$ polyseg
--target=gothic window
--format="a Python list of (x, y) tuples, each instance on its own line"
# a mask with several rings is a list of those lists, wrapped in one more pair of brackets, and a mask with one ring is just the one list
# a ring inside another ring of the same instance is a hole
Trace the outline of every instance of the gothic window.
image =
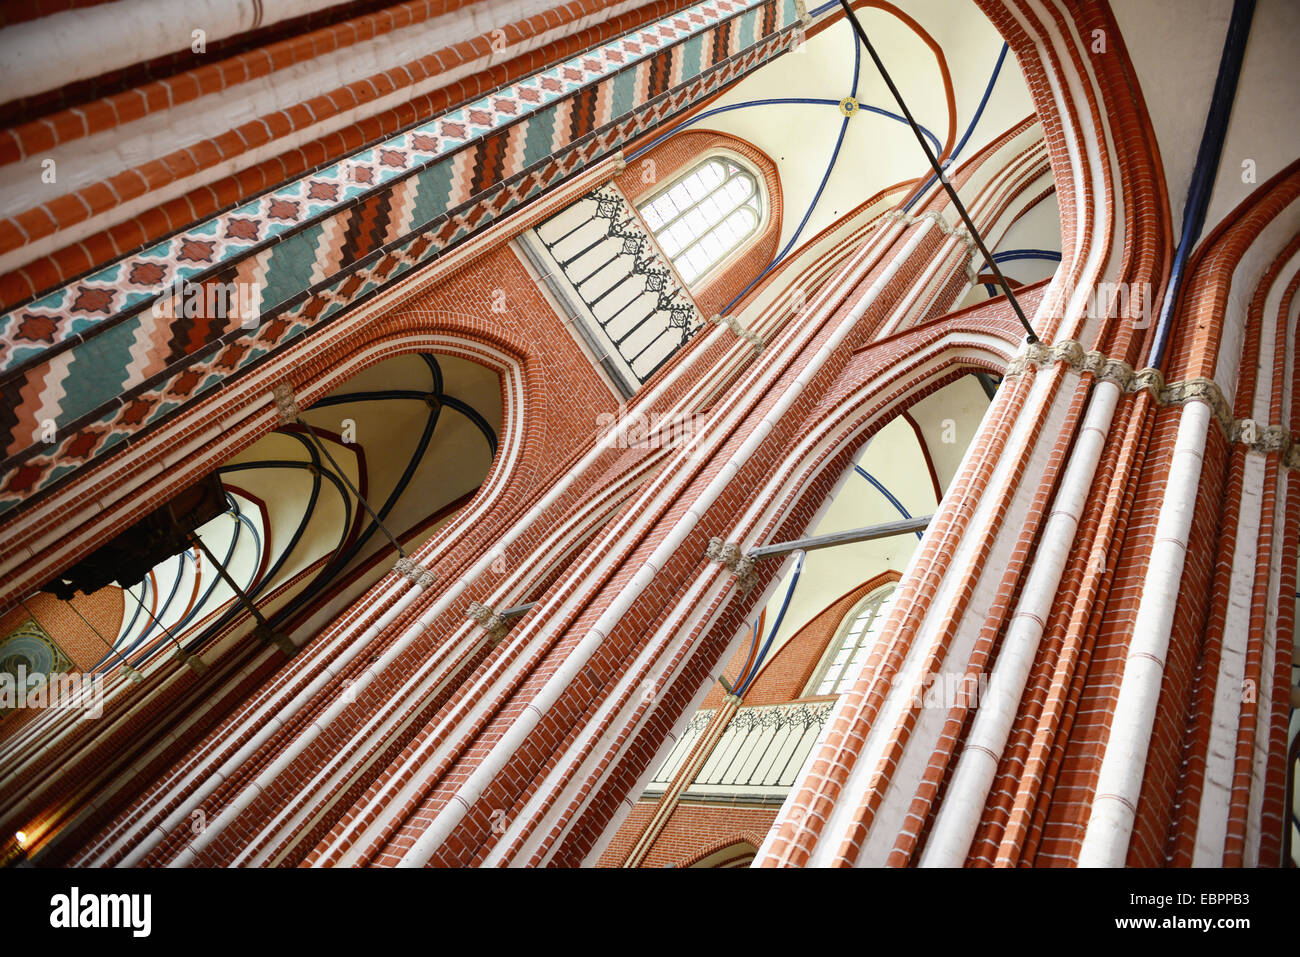
[(806, 694), (818, 696), (839, 694), (845, 691), (870, 652), (886, 616), (889, 604), (895, 592), (895, 586), (892, 582), (873, 591), (847, 615), (808, 687)]
[(738, 249), (758, 231), (762, 218), (762, 201), (756, 178), (737, 162), (723, 156), (714, 156), (701, 163), (637, 209), (685, 283), (691, 285)]

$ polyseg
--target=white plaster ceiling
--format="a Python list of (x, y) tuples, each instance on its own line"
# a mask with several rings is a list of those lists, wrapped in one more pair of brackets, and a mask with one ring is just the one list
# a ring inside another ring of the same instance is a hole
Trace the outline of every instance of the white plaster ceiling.
[[(1211, 99), (1232, 7), (1230, 0), (1127, 0), (1111, 4), (1139, 80), (1164, 164), (1175, 233), (1181, 228), (1183, 209)], [(1300, 85), (1296, 81), (1296, 52), (1300, 39), (1300, 5), (1292, 0), (1258, 0), (1254, 16), (1203, 237), (1255, 188), (1300, 156)], [(1256, 184), (1242, 182), (1242, 162), (1254, 159)]]
[[(783, 194), (782, 248), (795, 232), (826, 173), (844, 118), (833, 104), (763, 104), (716, 114), (693, 125), (691, 129), (718, 131), (740, 137), (765, 151), (778, 165)], [(908, 125), (864, 110), (849, 120), (840, 153), (824, 190), (799, 238), (801, 244), (879, 191), (902, 180), (928, 176), (929, 166)], [(841, 101), (852, 89), (856, 40), (849, 22), (843, 18), (807, 40), (802, 50), (781, 57), (753, 73), (710, 106), (708, 110), (767, 100), (800, 97)], [(941, 47), (953, 80), (956, 104), (954, 143), (961, 140), (983, 97), (1004, 42), (975, 4), (948, 0), (915, 0), (902, 5)], [(919, 123), (945, 143), (950, 123), (939, 65), (929, 46), (898, 18), (883, 10), (867, 7), (856, 12)], [(1014, 58), (1008, 54), (978, 126), (962, 150), (956, 165), (1033, 111), (1032, 102)], [(900, 112), (864, 48), (861, 52), (857, 98), (862, 105)], [(814, 21), (814, 26), (832, 15), (833, 10)]]
[[(1058, 267), (1061, 242), (1059, 206), (1056, 193), (1052, 192), (1027, 210), (1018, 219), (1014, 220), (1000, 237), (993, 236), (987, 237), (995, 258), (1019, 251), (1037, 251), (1055, 253), (1058, 258), (1036, 257), (1018, 258), (999, 262), (999, 267), (1012, 284), (1030, 285), (1051, 277)], [(962, 308), (1004, 295), (998, 288), (991, 294), (982, 283), (969, 288), (954, 308)], [(981, 275), (988, 272), (987, 266), (980, 262), (975, 265)]]

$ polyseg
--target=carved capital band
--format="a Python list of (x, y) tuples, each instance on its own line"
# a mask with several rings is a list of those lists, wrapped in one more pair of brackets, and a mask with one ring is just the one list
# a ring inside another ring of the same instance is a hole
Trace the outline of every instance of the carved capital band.
[(272, 388), (273, 396), (281, 425), (295, 424), (299, 419), (300, 411), (296, 403), (292, 386), (285, 382)]
[(499, 643), (510, 629), (512, 623), (490, 608), (476, 601), (471, 601), (466, 613), (468, 618), (475, 622), (487, 632), (493, 645)]
[(752, 344), (757, 352), (761, 352), (765, 345), (764, 341), (761, 336), (745, 328), (733, 315), (717, 315), (711, 320), (716, 324), (725, 326), (738, 337), (744, 339)]
[(1201, 401), (1210, 406), (1217, 421), (1231, 442), (1245, 445), (1249, 450), (1264, 453), (1280, 453), (1285, 467), (1297, 468), (1296, 442), (1292, 433), (1280, 426), (1263, 426), (1250, 418), (1234, 419), (1230, 405), (1217, 383), (1210, 379), (1196, 378), (1166, 384), (1160, 371), (1153, 368), (1134, 370), (1128, 364), (1095, 351), (1085, 351), (1080, 343), (1074, 340), (1063, 340), (1049, 345), (1038, 343), (1030, 344), (1010, 362), (1004, 376), (1010, 378), (1021, 375), (1030, 367), (1041, 368), (1064, 362), (1081, 374), (1092, 374), (1096, 380), (1113, 382), (1125, 393), (1149, 391), (1160, 406), (1181, 405), (1191, 401)]
[(422, 589), (425, 589), (433, 585), (437, 577), (435, 572), (410, 558), (405, 556), (399, 557), (393, 568), (394, 572), (404, 577)]
[(711, 561), (720, 563), (735, 575), (742, 592), (747, 592), (753, 587), (757, 580), (754, 563), (752, 559), (744, 555), (739, 545), (735, 543), (728, 543), (717, 537), (712, 537), (706, 549), (706, 557)]
[(901, 222), (905, 225), (912, 225), (927, 220), (932, 222), (944, 235), (957, 238), (966, 246), (966, 261), (964, 267), (969, 282), (974, 286), (978, 280), (978, 275), (973, 263), (978, 253), (977, 245), (964, 226), (952, 226), (939, 211), (932, 210), (917, 215), (913, 215), (902, 210), (892, 210), (883, 217), (887, 221)]

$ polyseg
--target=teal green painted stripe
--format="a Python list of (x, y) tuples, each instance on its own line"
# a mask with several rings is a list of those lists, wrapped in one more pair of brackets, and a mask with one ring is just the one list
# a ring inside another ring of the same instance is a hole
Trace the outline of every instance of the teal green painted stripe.
[(413, 211), (412, 226), (419, 227), (447, 210), (449, 203), (454, 159), (454, 155), (431, 166), (419, 174)]
[(323, 224), (317, 223), (272, 248), (262, 299), (262, 311), (266, 312), (305, 289), (311, 284), (317, 244), (323, 231)]
[(173, 412), (178, 410), (185, 404), (180, 401), (160, 401), (152, 410), (144, 421), (143, 425), (148, 426), (163, 420)]
[(60, 413), (56, 421), (59, 427), (63, 427), (103, 404), (119, 396), (126, 385), (125, 379), (131, 358), (130, 351), (141, 322), (141, 317), (137, 315), (108, 329), (103, 333), (74, 348), (67, 374), (62, 383), (66, 394), (59, 403)]
[[(548, 158), (551, 155), (556, 112), (553, 107), (539, 112), (529, 119), (525, 140), (523, 164), (525, 168)], [(618, 113), (616, 92), (615, 112)]]
[(697, 76), (702, 70), (703, 35), (696, 35), (682, 44), (682, 74), (683, 80)]
[(95, 455), (102, 455), (110, 449), (120, 443), (125, 441), (129, 437), (125, 434), (120, 432), (112, 432), (104, 439)]
[[(636, 106), (635, 93), (637, 71), (635, 67), (623, 70), (614, 77), (612, 89), (612, 111), (614, 116), (618, 117), (633, 110)], [(698, 51), (696, 58), (698, 60)]]

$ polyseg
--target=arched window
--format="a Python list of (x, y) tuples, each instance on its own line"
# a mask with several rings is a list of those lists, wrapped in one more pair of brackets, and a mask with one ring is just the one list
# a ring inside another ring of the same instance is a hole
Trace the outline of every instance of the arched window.
[(648, 201), (638, 206), (638, 210), (662, 250), (671, 260), (682, 280), (690, 285), (726, 258), (757, 232), (762, 218), (762, 201), (755, 177), (738, 163), (722, 156), (714, 156), (700, 164)]
[(895, 584), (891, 582), (873, 591), (846, 616), (806, 691), (806, 695), (817, 696), (839, 694), (846, 690), (862, 662), (866, 659), (884, 622), (889, 604), (895, 592)]

